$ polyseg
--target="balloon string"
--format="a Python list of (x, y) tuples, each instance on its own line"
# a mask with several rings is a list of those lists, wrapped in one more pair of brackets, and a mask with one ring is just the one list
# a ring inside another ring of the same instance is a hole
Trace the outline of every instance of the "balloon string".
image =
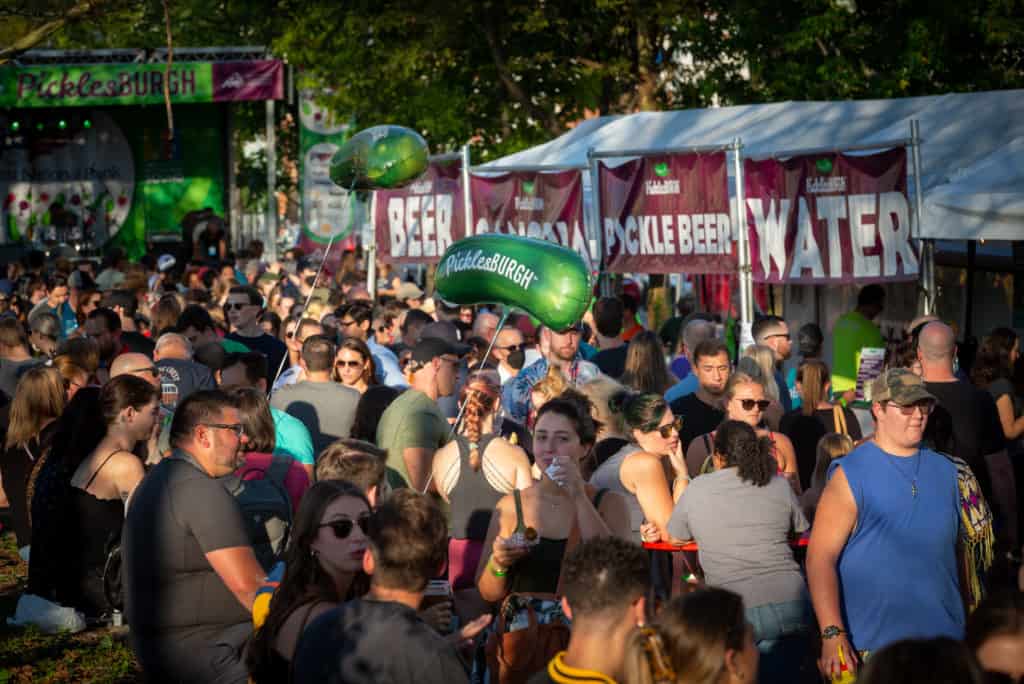
[[(494, 347), (498, 336), (506, 322), (509, 316), (511, 311), (509, 307), (505, 307), (494, 334), (489, 344), (486, 352), (481, 359), (477, 370), (482, 370)], [(459, 408), (459, 411), (448, 435), (447, 441), (451, 441), (459, 426), (465, 409), (465, 401)], [(432, 467), (430, 473), (426, 482), (422, 493), (426, 494), (432, 481), (433, 471)]]
[[(326, 265), (331, 248), (338, 234), (333, 231), (318, 268), (314, 284), (306, 298), (303, 307), (296, 323), (296, 327), (294, 333), (297, 338), (299, 330), (299, 326), (304, 318), (309, 305), (315, 291), (324, 267)], [(268, 398), (272, 394), (274, 386), (283, 371), (284, 365), (288, 358), (287, 353), (282, 359), (267, 394)], [(349, 209), (351, 210), (351, 205), (354, 195), (355, 178), (354, 177), (348, 192)]]

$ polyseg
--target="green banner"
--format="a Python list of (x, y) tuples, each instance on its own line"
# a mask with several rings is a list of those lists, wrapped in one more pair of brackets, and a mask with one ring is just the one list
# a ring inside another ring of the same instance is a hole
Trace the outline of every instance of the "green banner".
[(7, 67), (0, 69), (0, 107), (36, 107), (145, 104), (159, 104), (163, 102), (165, 79), (173, 102), (178, 103), (212, 102), (214, 98), (213, 65), (208, 62), (174, 63), (168, 75), (164, 64), (105, 64), (74, 66), (57, 65), (53, 66)]

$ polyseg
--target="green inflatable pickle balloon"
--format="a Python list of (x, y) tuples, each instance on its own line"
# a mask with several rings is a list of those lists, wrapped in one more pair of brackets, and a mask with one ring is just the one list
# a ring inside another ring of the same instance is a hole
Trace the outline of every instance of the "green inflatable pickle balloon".
[(428, 148), (424, 139), (416, 132), (402, 126), (382, 125), (365, 129), (356, 134), (341, 147), (331, 160), (330, 177), (335, 184), (346, 189), (367, 190), (399, 188), (414, 181), (426, 171), (428, 164)]
[(505, 235), (487, 234), (469, 237), (453, 243), (443, 255), (436, 270), (435, 284), (439, 297), (452, 304), (467, 305), (486, 303), (499, 303), (526, 311), (546, 326), (559, 332), (579, 322), (590, 301), (591, 284), (588, 270), (582, 258), (573, 251), (553, 243), (537, 239)]

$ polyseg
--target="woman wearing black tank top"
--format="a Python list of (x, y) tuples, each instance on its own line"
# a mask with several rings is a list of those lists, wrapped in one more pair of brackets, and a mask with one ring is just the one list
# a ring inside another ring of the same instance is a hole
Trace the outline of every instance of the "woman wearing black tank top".
[(599, 490), (586, 484), (580, 475), (579, 464), (594, 446), (597, 427), (591, 415), (589, 400), (575, 391), (545, 403), (538, 413), (534, 431), (535, 465), (542, 475), (533, 487), (503, 498), (499, 501), (491, 521), (477, 573), (477, 586), (483, 599), (490, 602), (499, 602), (511, 592), (555, 593), (558, 588), (563, 558), (579, 540), (611, 535), (630, 540), (629, 514), (624, 499), (618, 494)]
[(104, 591), (103, 573), (109, 551), (119, 540), (126, 508), (132, 493), (145, 474), (142, 461), (132, 453), (138, 442), (149, 441), (159, 420), (159, 396), (153, 385), (133, 375), (121, 375), (112, 379), (101, 391), (100, 403), (107, 432), (76, 468), (71, 478), (68, 524), (68, 573), (72, 577), (70, 603), (88, 617), (99, 617), (110, 609)]

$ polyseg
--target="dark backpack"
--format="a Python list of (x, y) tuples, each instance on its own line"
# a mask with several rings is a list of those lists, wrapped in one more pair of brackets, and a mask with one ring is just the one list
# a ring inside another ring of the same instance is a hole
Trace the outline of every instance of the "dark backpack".
[(225, 476), (219, 479), (228, 491), (239, 503), (256, 557), (265, 571), (269, 572), (275, 563), (280, 560), (287, 545), (292, 523), (292, 510), (290, 498), (284, 485), (285, 478), (292, 462), (289, 457), (275, 455), (268, 468), (244, 467), (232, 475)]

